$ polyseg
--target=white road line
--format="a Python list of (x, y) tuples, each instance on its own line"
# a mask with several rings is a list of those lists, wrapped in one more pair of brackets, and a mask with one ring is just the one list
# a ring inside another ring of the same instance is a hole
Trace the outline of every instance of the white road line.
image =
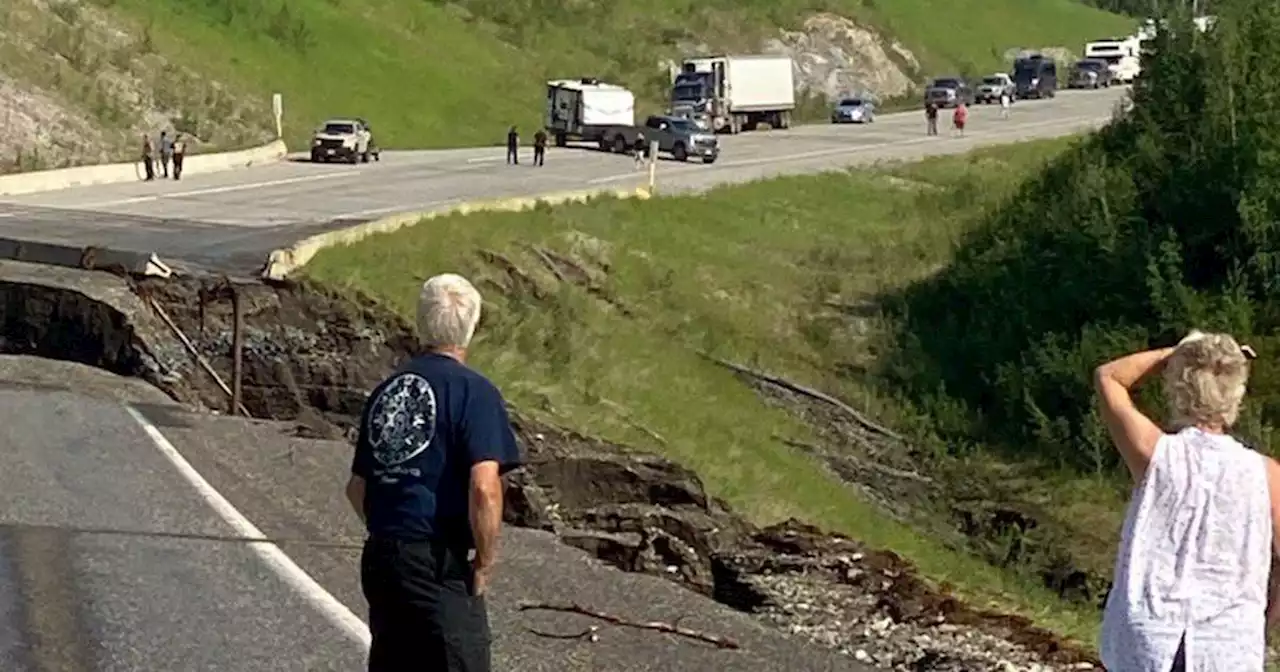
[(371, 639), (368, 626), (348, 608), (327, 591), (293, 561), (276, 545), (267, 541), (261, 531), (255, 526), (201, 476), (159, 430), (156, 426), (132, 406), (124, 405), (125, 409), (146, 433), (160, 451), (213, 509), (244, 538), (251, 541), (249, 545), (269, 567), (353, 641), (368, 649)]
[(353, 171), (343, 171), (294, 177), (255, 183), (239, 184), (185, 191), (150, 195), (78, 205), (73, 207), (77, 209), (88, 209), (147, 202), (165, 199), (224, 193), (285, 185), (316, 180), (321, 180), (339, 177), (353, 177), (360, 174)]

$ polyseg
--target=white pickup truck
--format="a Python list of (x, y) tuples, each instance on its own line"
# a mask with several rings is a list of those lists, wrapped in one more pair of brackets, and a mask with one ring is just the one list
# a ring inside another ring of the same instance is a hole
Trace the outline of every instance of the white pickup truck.
[(330, 119), (313, 133), (310, 155), (311, 162), (328, 162), (338, 158), (353, 164), (359, 162), (368, 163), (371, 156), (380, 162), (380, 151), (376, 146), (369, 125), (362, 119)]

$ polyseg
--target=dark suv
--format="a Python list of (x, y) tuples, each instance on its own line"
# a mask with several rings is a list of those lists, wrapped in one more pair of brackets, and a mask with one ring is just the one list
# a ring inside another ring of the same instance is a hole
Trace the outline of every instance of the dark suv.
[(931, 102), (941, 108), (954, 107), (963, 102), (968, 105), (973, 105), (975, 96), (973, 89), (960, 77), (940, 77), (932, 81), (925, 91), (923, 100), (926, 104)]

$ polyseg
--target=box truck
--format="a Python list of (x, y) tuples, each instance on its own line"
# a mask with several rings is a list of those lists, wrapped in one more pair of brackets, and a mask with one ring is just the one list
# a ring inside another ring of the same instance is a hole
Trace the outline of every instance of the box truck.
[(726, 129), (731, 135), (765, 122), (777, 130), (791, 127), (791, 116), (796, 106), (792, 58), (784, 55), (720, 55), (689, 58), (673, 70), (673, 84), (670, 109), (672, 115), (691, 118), (701, 127), (718, 132)]
[(565, 146), (570, 140), (600, 143), (602, 148), (608, 148), (608, 139), (615, 135), (612, 131), (620, 127), (633, 127), (635, 122), (635, 98), (632, 92), (623, 87), (601, 82), (593, 78), (582, 78), (571, 80), (552, 80), (547, 83), (547, 115), (545, 127), (549, 135), (553, 137), (557, 146)]

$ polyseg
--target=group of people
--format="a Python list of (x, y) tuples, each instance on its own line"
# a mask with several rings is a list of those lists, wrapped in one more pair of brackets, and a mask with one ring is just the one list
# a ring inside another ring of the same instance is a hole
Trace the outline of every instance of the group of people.
[(159, 134), (158, 142), (154, 143), (149, 135), (144, 135), (142, 139), (142, 160), (145, 172), (145, 180), (152, 181), (156, 178), (156, 163), (162, 169), (162, 177), (166, 178), (170, 177), (170, 163), (173, 167), (172, 176), (174, 180), (179, 180), (182, 173), (187, 141), (181, 133), (176, 133), (171, 137), (166, 130)]
[[(965, 101), (959, 100), (953, 112), (952, 120), (954, 134), (963, 138), (969, 111)], [(930, 136), (938, 136), (938, 118), (940, 113), (939, 106), (930, 100), (924, 107), (927, 125), (926, 133)], [(1002, 92), (999, 99), (1001, 119), (1008, 119), (1013, 98), (1006, 92)]]
[[(519, 150), (520, 138), (517, 127), (513, 125), (509, 129), (507, 136), (507, 165), (519, 165)], [(535, 166), (544, 166), (548, 137), (544, 129), (540, 129), (534, 133), (533, 160)]]

